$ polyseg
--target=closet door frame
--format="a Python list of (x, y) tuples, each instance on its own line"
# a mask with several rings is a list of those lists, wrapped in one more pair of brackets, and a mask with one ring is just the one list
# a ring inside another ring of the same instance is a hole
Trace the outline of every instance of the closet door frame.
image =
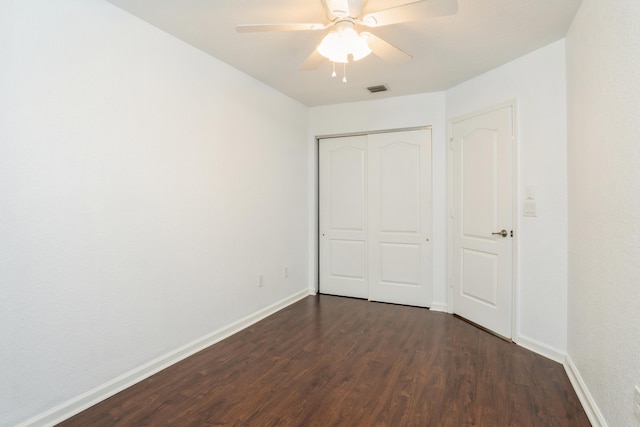
[[(322, 166), (320, 162), (320, 145), (322, 139), (343, 138), (357, 136), (367, 136), (379, 134), (393, 133), (415, 131), (429, 131), (428, 137), (429, 139), (428, 149), (430, 162), (426, 167), (429, 177), (428, 181), (431, 187), (428, 190), (430, 195), (428, 202), (429, 215), (425, 220), (425, 226), (432, 234), (433, 226), (433, 188), (432, 175), (433, 171), (432, 154), (432, 126), (417, 126), (419, 127), (399, 128), (371, 131), (322, 135), (315, 137), (316, 143), (316, 169), (315, 173), (316, 183), (315, 201), (316, 203), (315, 222), (316, 226), (314, 231), (312, 231), (315, 242), (315, 254), (311, 255), (314, 259), (315, 268), (310, 272), (314, 285), (312, 290), (315, 293), (322, 293), (322, 288), (320, 283), (321, 275), (321, 243), (322, 245), (321, 215), (320, 210), (322, 209), (320, 196), (320, 169)], [(433, 297), (433, 251), (430, 247), (427, 267), (429, 274), (427, 281), (430, 287), (429, 292), (430, 300), (425, 303), (415, 305), (429, 306)], [(370, 297), (366, 299), (372, 300)]]

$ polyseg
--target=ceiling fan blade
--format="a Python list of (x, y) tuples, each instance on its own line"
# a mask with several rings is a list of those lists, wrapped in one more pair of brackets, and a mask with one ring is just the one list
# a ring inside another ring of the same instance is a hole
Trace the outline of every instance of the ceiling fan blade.
[(368, 32), (362, 32), (361, 35), (365, 37), (369, 47), (373, 53), (392, 65), (401, 65), (409, 62), (412, 58), (412, 56), (382, 39)]
[(307, 31), (324, 30), (327, 26), (323, 24), (315, 23), (282, 23), (278, 24), (246, 24), (236, 25), (236, 31), (240, 33), (258, 32), (281, 31)]
[(321, 62), (325, 59), (318, 51), (317, 49), (314, 49), (310, 56), (303, 62), (299, 68), (299, 70), (304, 71), (308, 71), (316, 69)]
[(421, 0), (368, 14), (364, 16), (361, 22), (364, 25), (371, 27), (376, 27), (432, 18), (444, 16), (453, 15), (458, 12), (458, 5), (457, 0)]

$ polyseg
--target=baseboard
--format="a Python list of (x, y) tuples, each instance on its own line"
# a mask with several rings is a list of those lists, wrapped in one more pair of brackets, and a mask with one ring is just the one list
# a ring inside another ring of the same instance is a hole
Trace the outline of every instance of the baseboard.
[(434, 311), (441, 312), (449, 313), (449, 309), (447, 304), (445, 303), (437, 302), (433, 302), (430, 306), (430, 310)]
[(310, 294), (307, 288), (231, 324), (198, 339), (115, 378), (108, 382), (94, 388), (45, 412), (31, 418), (17, 425), (16, 427), (53, 426), (137, 383), (166, 368), (220, 341), (240, 331), (286, 307), (304, 298)]
[(585, 411), (590, 422), (593, 427), (607, 427), (607, 424), (596, 403), (585, 384), (577, 368), (569, 355), (566, 355), (563, 365), (571, 383)]
[(563, 363), (565, 359), (565, 352), (564, 352), (546, 344), (540, 342), (534, 339), (524, 336), (520, 335), (513, 339), (514, 342), (520, 346), (546, 357), (559, 363)]

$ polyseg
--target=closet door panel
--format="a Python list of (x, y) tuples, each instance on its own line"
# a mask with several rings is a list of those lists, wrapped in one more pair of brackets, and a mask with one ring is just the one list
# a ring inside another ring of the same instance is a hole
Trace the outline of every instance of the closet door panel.
[(363, 298), (368, 298), (368, 262), (367, 183), (367, 136), (362, 136), (320, 140), (320, 151), (319, 191), (320, 197), (320, 288), (322, 293)]
[(432, 299), (431, 235), (431, 161), (430, 130), (421, 130), (370, 135), (368, 141), (369, 179), (369, 296), (371, 300), (429, 307)]

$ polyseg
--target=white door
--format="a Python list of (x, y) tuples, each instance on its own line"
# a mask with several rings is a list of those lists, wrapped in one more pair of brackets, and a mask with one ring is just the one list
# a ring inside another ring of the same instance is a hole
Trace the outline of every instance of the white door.
[(430, 131), (426, 130), (410, 131), (370, 135), (368, 144), (369, 172), (369, 300), (420, 306), (430, 306), (432, 299), (431, 233), (431, 148)]
[(320, 167), (319, 171), (320, 235), (320, 288), (323, 293), (363, 298), (368, 298), (367, 245), (368, 230), (367, 217), (367, 136), (355, 136), (341, 138), (323, 139), (319, 146), (319, 157)]
[(452, 125), (452, 214), (453, 228), (452, 248), (453, 312), (506, 338), (511, 338), (512, 300), (512, 260), (513, 256), (512, 221), (512, 161), (513, 117), (511, 105), (455, 122)]
[(431, 210), (431, 147), (430, 130), (420, 130), (351, 137), (324, 139), (320, 141), (319, 191), (320, 199), (320, 291), (324, 293), (364, 298), (372, 300), (429, 307), (432, 297)]

